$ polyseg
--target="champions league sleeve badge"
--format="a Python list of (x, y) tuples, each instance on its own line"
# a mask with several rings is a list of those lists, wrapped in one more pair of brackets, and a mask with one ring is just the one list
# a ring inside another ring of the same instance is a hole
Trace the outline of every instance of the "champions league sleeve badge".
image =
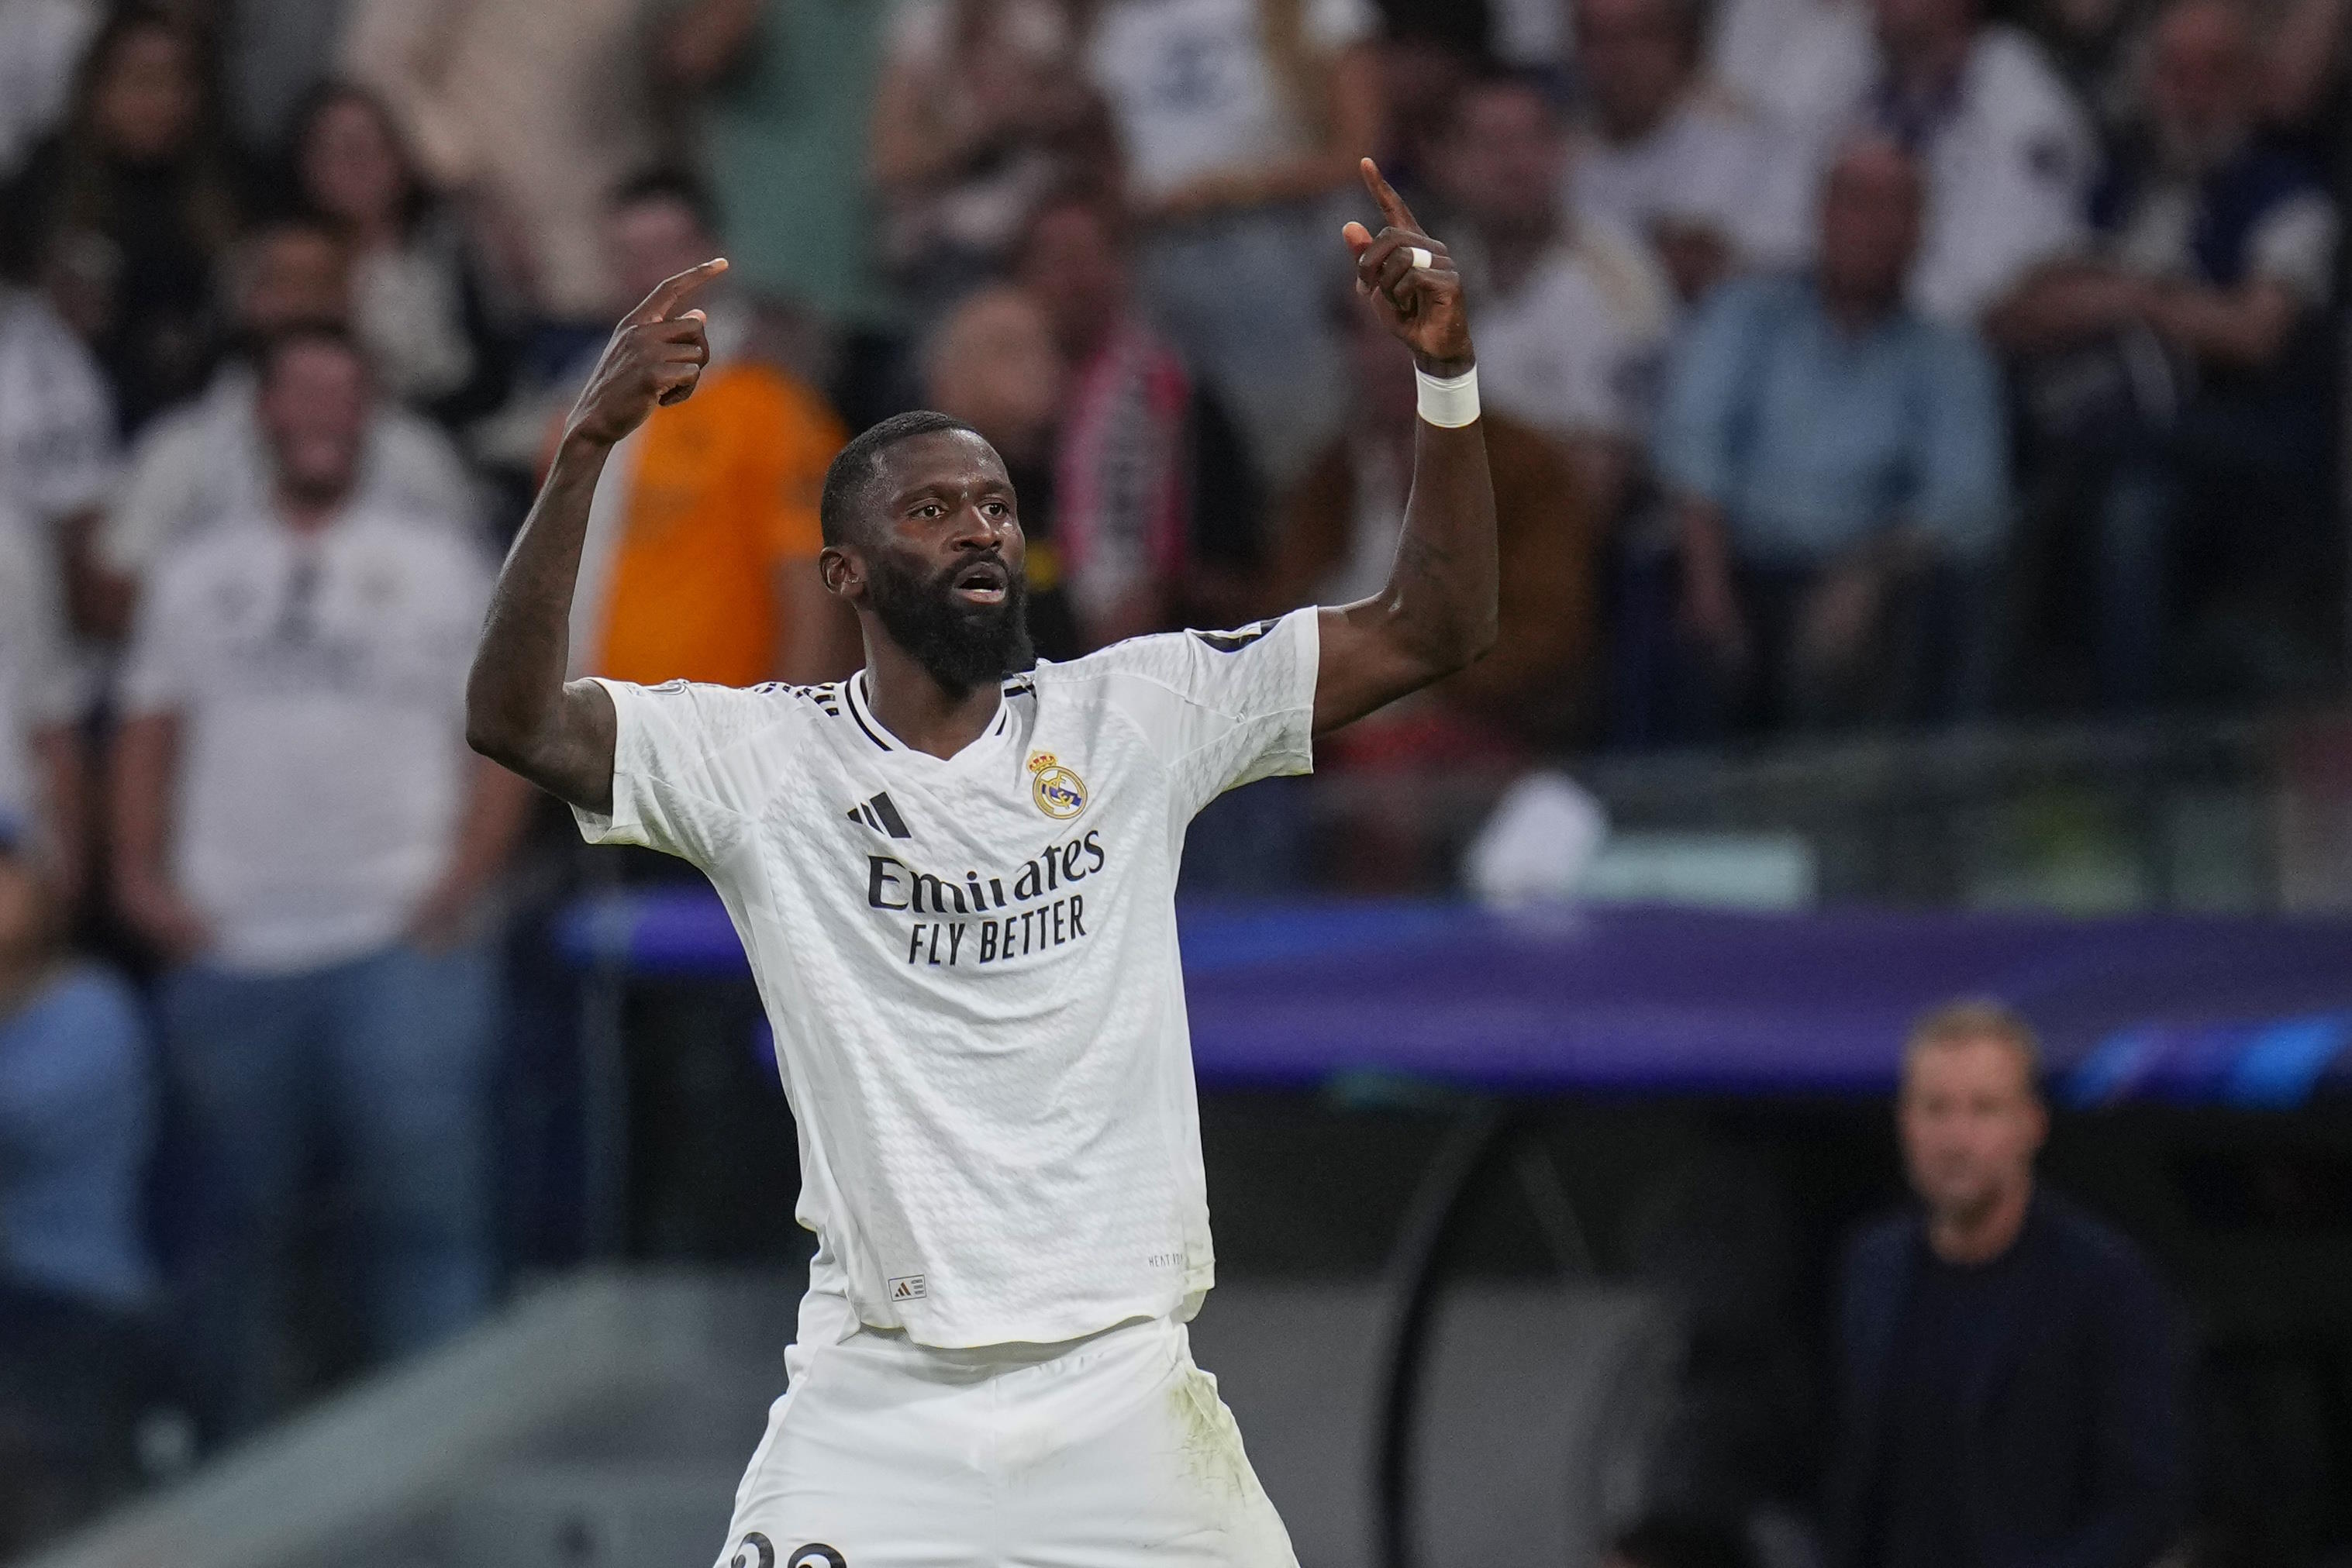
[(1085, 785), (1076, 774), (1060, 764), (1053, 753), (1040, 752), (1032, 754), (1026, 764), (1032, 775), (1032, 796), (1036, 807), (1048, 818), (1066, 821), (1082, 813), (1088, 800)]

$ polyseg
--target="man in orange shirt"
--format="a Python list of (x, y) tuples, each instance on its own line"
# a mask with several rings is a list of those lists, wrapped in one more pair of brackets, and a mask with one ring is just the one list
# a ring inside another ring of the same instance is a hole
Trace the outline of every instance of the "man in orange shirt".
[[(854, 612), (823, 589), (816, 569), (822, 478), (846, 435), (838, 419), (805, 384), (751, 352), (753, 309), (723, 282), (699, 295), (712, 359), (692, 400), (660, 408), (611, 453), (593, 497), (571, 621), (572, 671), (652, 685), (676, 679), (742, 686), (777, 678), (805, 684), (845, 676), (863, 663)], [(728, 991), (663, 990), (633, 998), (629, 1018), (630, 1191), (625, 1225), (631, 1245), (656, 1256), (719, 1260), (755, 1254), (772, 1231), (773, 1169), (739, 1157), (745, 1140), (770, 1137), (767, 1083), (746, 1044), (757, 1005)], [(633, 305), (662, 280), (718, 253), (705, 193), (689, 176), (658, 172), (635, 177), (614, 193), (604, 224), (615, 287)], [(650, 882), (697, 873), (650, 852), (603, 874)]]
[[(825, 468), (847, 437), (840, 421), (815, 392), (785, 371), (746, 352), (754, 322), (749, 303), (715, 287), (705, 297), (712, 361), (693, 400), (660, 409), (614, 453), (594, 497), (572, 628), (574, 671), (650, 685), (678, 678), (740, 686), (770, 679), (815, 682), (845, 674), (857, 664), (855, 623), (818, 581), (818, 502)], [(614, 195), (606, 225), (616, 287), (634, 303), (660, 281), (717, 252), (706, 193), (688, 176), (656, 172), (634, 178)]]

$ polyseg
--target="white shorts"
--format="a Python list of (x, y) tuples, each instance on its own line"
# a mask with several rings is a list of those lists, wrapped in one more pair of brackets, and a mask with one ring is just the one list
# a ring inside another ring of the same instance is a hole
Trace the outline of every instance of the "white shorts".
[(858, 1328), (836, 1343), (794, 1346), (791, 1387), (772, 1406), (765, 1435), (740, 1484), (720, 1568), (1297, 1568), (1286, 1531), (1254, 1472), (1213, 1378), (1192, 1364), (1185, 1325), (1166, 1319), (1134, 1322), (1070, 1343), (945, 1351), (918, 1346), (898, 1333)]

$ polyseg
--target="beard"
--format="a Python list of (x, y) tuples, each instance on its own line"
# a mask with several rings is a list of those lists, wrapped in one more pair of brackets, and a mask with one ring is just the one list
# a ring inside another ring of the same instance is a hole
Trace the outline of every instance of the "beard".
[(891, 639), (945, 687), (960, 694), (1034, 666), (1035, 656), (1026, 622), (1025, 579), (1008, 568), (1004, 598), (995, 605), (968, 604), (954, 598), (953, 580), (974, 564), (968, 559), (928, 576), (878, 551), (868, 559), (867, 601)]

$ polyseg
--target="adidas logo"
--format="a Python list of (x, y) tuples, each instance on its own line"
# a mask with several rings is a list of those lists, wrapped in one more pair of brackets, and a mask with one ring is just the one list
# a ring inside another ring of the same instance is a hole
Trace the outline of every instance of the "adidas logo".
[(850, 810), (845, 814), (850, 819), (894, 839), (905, 840), (911, 838), (911, 831), (885, 790)]

